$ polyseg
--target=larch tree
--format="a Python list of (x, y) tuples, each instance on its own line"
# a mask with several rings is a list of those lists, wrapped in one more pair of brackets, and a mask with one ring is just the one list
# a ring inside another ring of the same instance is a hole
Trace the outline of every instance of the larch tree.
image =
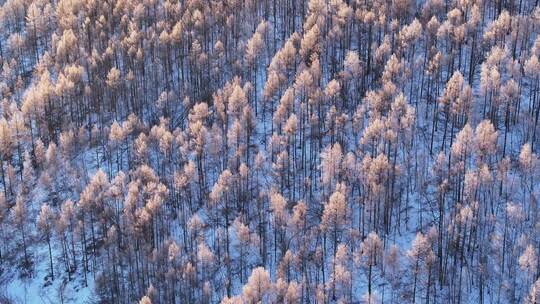
[(51, 245), (51, 241), (55, 220), (55, 216), (49, 205), (43, 204), (41, 207), (40, 212), (37, 219), (37, 224), (40, 234), (44, 237), (46, 241), (48, 246), (50, 267), (50, 272), (53, 282), (54, 280), (54, 272), (53, 257)]

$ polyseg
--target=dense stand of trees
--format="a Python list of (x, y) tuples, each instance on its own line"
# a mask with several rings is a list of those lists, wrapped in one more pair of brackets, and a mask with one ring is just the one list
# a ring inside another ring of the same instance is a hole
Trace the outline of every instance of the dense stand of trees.
[(17, 291), (3, 289), (15, 280), (39, 280), (45, 290), (61, 286), (50, 295), (68, 303), (67, 289), (78, 282), (92, 287), (91, 301), (101, 303), (536, 303), (540, 297), (539, 139), (540, 96), (540, 8), (535, 0), (374, 0), (245, 1), (231, 0), (113, 0), (0, 0), (0, 302), (18, 299)]

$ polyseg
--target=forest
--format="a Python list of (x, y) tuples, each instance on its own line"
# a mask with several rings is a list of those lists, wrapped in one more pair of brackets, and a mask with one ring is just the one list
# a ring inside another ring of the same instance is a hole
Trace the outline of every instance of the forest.
[(540, 304), (540, 125), (540, 3), (535, 0), (0, 0), (0, 304), (98, 303), (123, 304), (197, 303), (246, 304), (512, 303)]

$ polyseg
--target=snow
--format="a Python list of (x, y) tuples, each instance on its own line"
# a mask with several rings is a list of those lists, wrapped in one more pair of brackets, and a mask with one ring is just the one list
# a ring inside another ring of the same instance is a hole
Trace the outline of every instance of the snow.
[[(83, 280), (84, 276), (80, 273), (72, 275), (72, 281), (68, 281), (67, 274), (55, 267), (55, 280), (51, 281), (50, 275), (48, 251), (46, 244), (35, 244), (33, 249), (35, 265), (34, 276), (29, 278), (16, 277), (3, 288), (0, 288), (0, 293), (17, 303), (24, 304), (37, 304), (78, 303), (89, 303), (92, 296), (94, 284), (93, 280), (88, 280), (88, 286), (85, 287)], [(57, 256), (59, 253), (55, 249), (52, 256)], [(59, 273), (61, 277), (57, 277)]]

